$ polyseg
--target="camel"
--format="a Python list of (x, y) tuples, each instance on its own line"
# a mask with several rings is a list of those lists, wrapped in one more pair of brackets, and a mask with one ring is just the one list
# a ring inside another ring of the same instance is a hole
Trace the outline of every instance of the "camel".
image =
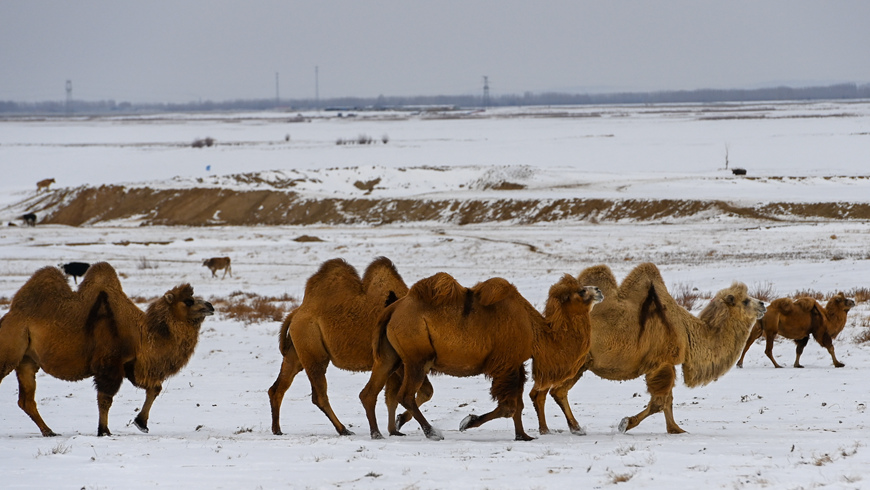
[[(280, 330), (279, 347), (283, 360), (278, 377), (268, 391), (271, 409), (273, 434), (282, 435), (279, 418), (283, 398), (297, 374), (304, 368), (310, 381), (312, 392), (312, 402), (325, 413), (334, 426), (339, 435), (353, 435), (337, 417), (329, 404), (325, 373), (330, 362), (340, 369), (359, 372), (371, 371), (373, 363), (372, 340), (379, 317), (388, 305), (407, 294), (408, 288), (392, 263), (387, 257), (379, 257), (368, 266), (361, 279), (354, 268), (342, 259), (327, 260), (307, 281), (302, 304), (287, 315)], [(432, 387), (427, 378), (419, 403), (425, 402), (432, 393)], [(394, 399), (386, 399), (392, 418), (398, 404)], [(389, 433), (400, 435), (392, 422)], [(401, 379), (395, 374), (392, 382), (397, 386)], [(400, 420), (410, 420), (410, 414), (401, 414)]]
[(793, 300), (789, 298), (780, 298), (771, 302), (765, 315), (757, 321), (750, 333), (737, 366), (742, 368), (744, 356), (750, 347), (763, 333), (766, 339), (765, 353), (776, 368), (781, 368), (773, 356), (773, 343), (777, 334), (795, 341), (796, 347), (795, 368), (804, 368), (800, 363), (800, 357), (811, 336), (830, 353), (835, 368), (846, 366), (836, 358), (832, 341), (845, 327), (848, 312), (856, 305), (855, 301), (846, 297), (842, 291), (828, 301), (824, 308), (814, 298), (804, 297)]
[[(496, 418), (513, 418), (516, 440), (531, 440), (522, 425), (522, 391), (527, 375), (524, 362), (533, 357), (536, 390), (542, 390), (562, 377), (575, 374), (565, 366), (581, 364), (588, 346), (589, 312), (602, 297), (598, 288), (583, 288), (571, 275), (566, 275), (550, 289), (544, 316), (519, 294), (515, 287), (503, 278), (491, 278), (471, 288), (462, 287), (450, 274), (440, 272), (413, 285), (407, 296), (397, 301), (385, 311), (379, 322), (379, 331), (373, 346), (376, 352), (371, 378), (360, 395), (370, 426), (372, 439), (382, 439), (374, 412), (375, 402), (390, 373), (400, 366), (404, 368), (403, 380), (396, 397), (421, 426), (426, 438), (439, 441), (444, 437), (423, 416), (415, 399), (429, 371), (464, 377), (483, 374), (492, 379), (491, 395), (497, 403), (496, 409), (483, 415), (469, 415), (460, 423), (460, 431), (479, 426)], [(391, 389), (387, 385), (387, 398)]]
[(44, 190), (48, 191), (51, 184), (55, 183), (55, 179), (53, 178), (48, 178), (40, 180), (36, 183), (37, 189), (37, 193), (38, 193), (43, 190)]
[(19, 406), (38, 426), (43, 436), (56, 436), (38, 413), (35, 400), (36, 374), (40, 369), (61, 380), (75, 381), (93, 377), (99, 408), (98, 436), (109, 436), (108, 412), (125, 376), (135, 386), (146, 390), (145, 401), (133, 424), (147, 434), (151, 406), (162, 389), (162, 382), (185, 366), (195, 349), (201, 324), (214, 310), (211, 304), (193, 296), (193, 288), (188, 284), (179, 285), (151, 303), (144, 314), (123, 292), (116, 271), (107, 263), (102, 262), (91, 265), (77, 291), (71, 289), (62, 271), (54, 266), (37, 270), (14, 296), (8, 312), (0, 321), (0, 381), (14, 369), (19, 383)]
[[(590, 267), (581, 272), (578, 278), (581, 283), (599, 286), (606, 299), (592, 311), (591, 345), (588, 363), (570, 381), (550, 390), (550, 394), (562, 408), (570, 424), (572, 417), (565, 408), (567, 393), (587, 369), (604, 379), (622, 381), (645, 376), (650, 399), (646, 408), (636, 415), (623, 418), (617, 427), (620, 432), (625, 432), (635, 427), (649, 415), (664, 411), (667, 433), (676, 434), (686, 432), (673, 420), (673, 391), (676, 375), (675, 365), (682, 364), (684, 383), (690, 387), (706, 385), (726, 373), (734, 364), (754, 322), (764, 314), (764, 303), (748, 296), (745, 284), (735, 282), (728, 288), (719, 291), (697, 318), (678, 305), (668, 292), (657, 267), (650, 262), (638, 266), (618, 285), (612, 271), (605, 265)], [(547, 432), (542, 403), (538, 415), (542, 431)]]

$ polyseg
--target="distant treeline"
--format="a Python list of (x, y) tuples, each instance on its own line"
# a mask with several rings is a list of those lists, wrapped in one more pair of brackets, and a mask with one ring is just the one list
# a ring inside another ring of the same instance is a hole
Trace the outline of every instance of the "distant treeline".
[[(472, 95), (426, 96), (361, 98), (351, 97), (323, 99), (250, 99), (215, 102), (209, 101), (182, 103), (150, 103), (134, 104), (129, 102), (73, 100), (69, 103), (62, 101), (28, 102), (0, 101), (0, 113), (13, 114), (44, 114), (48, 115), (126, 113), (241, 111), (331, 109), (335, 110), (384, 109), (426, 107), (471, 108), (484, 107), (484, 97)], [(520, 106), (693, 103), (850, 99), (870, 99), (870, 84), (845, 83), (825, 86), (794, 88), (786, 86), (754, 89), (708, 89), (673, 91), (584, 94), (550, 92), (501, 95), (489, 97), (486, 106), (497, 107)]]

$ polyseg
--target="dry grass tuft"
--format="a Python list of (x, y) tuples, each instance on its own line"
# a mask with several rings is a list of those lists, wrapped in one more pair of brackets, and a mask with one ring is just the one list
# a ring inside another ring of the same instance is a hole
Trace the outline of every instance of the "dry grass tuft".
[(853, 325), (857, 327), (861, 327), (863, 329), (855, 335), (854, 339), (855, 343), (862, 344), (870, 342), (870, 316), (864, 316), (853, 318)]
[(258, 323), (274, 321), (280, 322), (291, 311), (300, 304), (296, 299), (286, 294), (278, 297), (268, 297), (249, 292), (235, 291), (226, 298), (214, 298), (210, 300), (217, 310), (224, 316), (231, 319), (240, 321), (247, 325)]
[(814, 299), (818, 301), (823, 301), (826, 297), (825, 293), (816, 290), (808, 289), (804, 289), (802, 290), (798, 290), (794, 292), (791, 296), (793, 298), (805, 297), (809, 297)]
[(870, 300), (870, 288), (862, 287), (857, 287), (845, 292), (848, 297), (852, 298), (858, 303), (862, 303)]
[(677, 303), (690, 311), (694, 308), (697, 302), (703, 297), (701, 293), (697, 288), (685, 283), (678, 283), (672, 286), (670, 291), (672, 296)]
[(767, 281), (763, 283), (758, 283), (754, 284), (752, 289), (750, 292), (750, 296), (765, 302), (768, 303), (777, 297), (775, 289), (773, 285), (770, 281)]
[(11, 298), (5, 296), (1, 296), (3, 297), (0, 297), (0, 307), (8, 307), (11, 303)]

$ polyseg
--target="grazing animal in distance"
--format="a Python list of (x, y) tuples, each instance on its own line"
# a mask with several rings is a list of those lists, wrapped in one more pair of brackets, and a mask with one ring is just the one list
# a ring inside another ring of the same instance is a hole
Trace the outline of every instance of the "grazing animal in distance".
[(98, 436), (111, 435), (108, 425), (108, 412), (125, 376), (134, 386), (146, 390), (144, 404), (133, 422), (142, 432), (148, 432), (148, 422), (151, 406), (161, 391), (163, 382), (187, 364), (197, 344), (201, 323), (215, 311), (211, 304), (193, 296), (193, 288), (188, 284), (178, 285), (150, 304), (144, 313), (123, 292), (116, 272), (108, 263), (100, 262), (90, 266), (76, 292), (72, 290), (61, 270), (55, 267), (46, 267), (36, 271), (14, 296), (7, 312), (0, 321), (0, 381), (15, 369), (19, 384), (19, 406), (38, 426), (43, 436), (56, 436), (38, 413), (35, 400), (36, 374), (40, 368), (52, 376), (69, 382), (93, 377), (99, 411)]
[(800, 363), (800, 357), (811, 336), (831, 354), (834, 367), (846, 366), (836, 358), (833, 341), (845, 326), (848, 312), (856, 305), (855, 301), (846, 297), (842, 291), (828, 301), (824, 308), (815, 299), (808, 297), (801, 297), (794, 300), (787, 298), (780, 298), (772, 301), (765, 315), (757, 321), (751, 332), (737, 365), (743, 368), (743, 359), (749, 348), (763, 333), (766, 339), (765, 353), (776, 368), (781, 368), (773, 356), (774, 339), (778, 335), (795, 341), (796, 347), (795, 368), (804, 368)]
[(37, 219), (37, 215), (34, 213), (27, 213), (19, 217), (23, 222), (25, 226), (35, 226)]
[(728, 288), (719, 291), (697, 318), (671, 298), (657, 267), (651, 263), (644, 263), (632, 270), (619, 286), (609, 267), (601, 265), (583, 269), (578, 278), (581, 283), (599, 286), (606, 298), (592, 312), (592, 330), (589, 360), (573, 379), (561, 386), (550, 390), (551, 395), (563, 407), (566, 394), (587, 370), (605, 379), (623, 381), (645, 376), (650, 399), (647, 407), (636, 415), (623, 418), (618, 426), (620, 432), (631, 430), (652, 413), (664, 412), (667, 432), (673, 434), (686, 432), (673, 420), (673, 389), (676, 377), (675, 365), (681, 364), (685, 384), (690, 387), (702, 386), (716, 380), (733, 366), (754, 322), (765, 313), (764, 303), (748, 296), (745, 284), (735, 282)]
[[(283, 398), (298, 373), (304, 369), (311, 385), (313, 403), (324, 412), (340, 435), (353, 435), (336, 416), (329, 403), (325, 373), (330, 362), (340, 369), (358, 372), (370, 371), (373, 364), (372, 340), (379, 318), (386, 307), (407, 294), (408, 288), (391, 261), (385, 257), (379, 257), (368, 266), (361, 279), (355, 268), (342, 259), (327, 260), (307, 281), (302, 303), (285, 318), (280, 331), (279, 348), (283, 358), (279, 375), (268, 391), (271, 409), (273, 434), (281, 436), (280, 411)], [(399, 435), (393, 420), (398, 403), (392, 398), (387, 398), (387, 403), (391, 418), (390, 434)], [(432, 395), (432, 387), (427, 378), (419, 403), (425, 402)], [(401, 378), (395, 373), (390, 381), (397, 387)], [(410, 413), (400, 415), (400, 420), (410, 420)]]
[(59, 266), (65, 274), (74, 278), (74, 281), (77, 285), (77, 278), (83, 276), (91, 265), (89, 263), (79, 262), (68, 262), (70, 263), (60, 264)]
[(747, 174), (747, 170), (743, 168), (733, 168), (732, 170), (732, 174), (740, 176), (745, 175)]
[(37, 188), (37, 192), (39, 192), (43, 190), (49, 190), (50, 185), (56, 182), (54, 178), (48, 178), (38, 181), (36, 184)]
[[(546, 371), (547, 364), (560, 362), (568, 353), (566, 364), (577, 363), (568, 352), (580, 344), (576, 357), (585, 358), (582, 345), (589, 326), (589, 311), (600, 298), (598, 288), (584, 288), (568, 274), (550, 289), (544, 316), (540, 314), (509, 282), (502, 278), (491, 278), (471, 288), (462, 287), (450, 274), (440, 272), (413, 285), (407, 296), (390, 306), (379, 321), (379, 330), (373, 346), (377, 351), (371, 377), (360, 395), (369, 422), (372, 439), (382, 439), (374, 412), (375, 402), (389, 375), (401, 366), (404, 370), (403, 380), (396, 397), (421, 426), (427, 438), (439, 440), (444, 438), (423, 416), (415, 399), (429, 371), (463, 377), (483, 374), (492, 379), (490, 394), (497, 403), (496, 409), (483, 415), (469, 415), (460, 424), (461, 431), (481, 425), (496, 418), (513, 418), (516, 440), (531, 440), (522, 423), (522, 391), (527, 376), (524, 362), (532, 357), (537, 362), (541, 376), (536, 385), (545, 386), (550, 379), (558, 379), (559, 370)], [(567, 339), (563, 345), (559, 339)]]
[(214, 257), (212, 258), (204, 259), (202, 265), (208, 268), (212, 272), (212, 277), (216, 277), (216, 271), (223, 269), (224, 271), (222, 278), (226, 277), (228, 272), (232, 278), (231, 265), (231, 261), (230, 257)]

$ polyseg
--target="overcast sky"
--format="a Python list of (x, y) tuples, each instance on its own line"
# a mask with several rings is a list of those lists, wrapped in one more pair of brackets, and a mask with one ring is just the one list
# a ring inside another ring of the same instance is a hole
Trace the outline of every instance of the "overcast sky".
[[(492, 95), (553, 91), (588, 92), (720, 88), (752, 88), (785, 84), (799, 86), (845, 82), (870, 83), (870, 1), (812, 0), (659, 0), (655, 1), (523, 0), (309, 0), (167, 0), (0, 0), (0, 100), (29, 101), (64, 100), (66, 79), (72, 81), (74, 99), (156, 102), (274, 98), (278, 73), (281, 98), (314, 98), (316, 85), (321, 99), (344, 96), (482, 94), (483, 77), (488, 75)], [(319, 67), (319, 83), (315, 85), (315, 67)]]

